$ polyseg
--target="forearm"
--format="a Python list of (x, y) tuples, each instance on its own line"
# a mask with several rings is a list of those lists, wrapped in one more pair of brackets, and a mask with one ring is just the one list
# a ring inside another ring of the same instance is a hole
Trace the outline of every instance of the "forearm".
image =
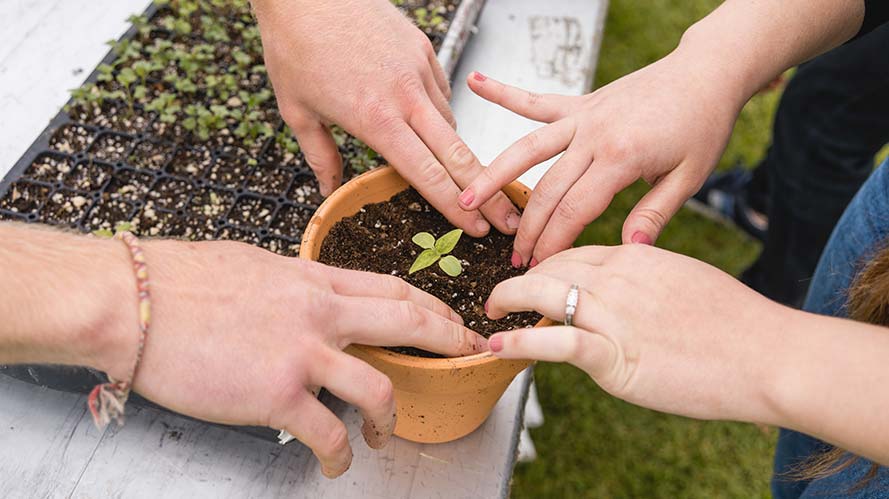
[(776, 76), (787, 69), (839, 45), (853, 36), (861, 27), (864, 16), (864, 0), (728, 0), (710, 14), (686, 30), (678, 49), (670, 56), (682, 59), (692, 70), (701, 72), (696, 77), (716, 82), (730, 92), (733, 99), (739, 107)]
[[(137, 320), (136, 311), (135, 282), (127, 250), (121, 242), (74, 235), (39, 227), (2, 223), (0, 227), (0, 321), (0, 363), (50, 363), (88, 366), (113, 372), (124, 369), (135, 353)], [(123, 324), (131, 324), (131, 338), (124, 338)]]
[(760, 368), (771, 372), (765, 390), (773, 413), (766, 422), (812, 435), (837, 446), (885, 465), (889, 463), (889, 395), (886, 389), (889, 384), (889, 329), (872, 325), (785, 309), (784, 317), (770, 333), (772, 347), (759, 357)]

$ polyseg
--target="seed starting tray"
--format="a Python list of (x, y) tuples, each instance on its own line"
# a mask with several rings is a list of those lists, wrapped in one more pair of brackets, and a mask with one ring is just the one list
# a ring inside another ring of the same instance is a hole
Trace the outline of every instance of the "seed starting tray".
[[(207, 141), (173, 142), (165, 132), (171, 126), (160, 122), (157, 115), (137, 105), (131, 109), (122, 101), (108, 100), (101, 107), (101, 113), (89, 113), (77, 109), (60, 111), (0, 183), (0, 220), (47, 224), (88, 233), (100, 230), (113, 230), (118, 223), (129, 222), (132, 232), (143, 237), (172, 238), (191, 240), (236, 240), (256, 245), (285, 256), (297, 257), (303, 230), (322, 200), (314, 176), (299, 153), (288, 153), (273, 136), (254, 146), (245, 146), (230, 137), (210, 137)], [(83, 367), (36, 365), (0, 366), (0, 373), (48, 388), (84, 393), (106, 379), (102, 374)], [(439, 45), (439, 57), (448, 73), (452, 72), (485, 0), (463, 0), (451, 17), (449, 29)], [(338, 141), (348, 178), (357, 170), (377, 165), (377, 157), (357, 140), (342, 133)], [(286, 131), (272, 96), (261, 111), (277, 120), (276, 133)], [(152, 4), (143, 15), (153, 21), (162, 9)], [(253, 82), (255, 90), (271, 87), (264, 75)], [(120, 40), (134, 40), (138, 32), (133, 26)], [(119, 56), (112, 49), (101, 63), (110, 64)], [(84, 83), (97, 83), (100, 73), (97, 67)], [(267, 438), (274, 436), (266, 430), (247, 430)], [(149, 401), (133, 396), (136, 404), (153, 405)]]

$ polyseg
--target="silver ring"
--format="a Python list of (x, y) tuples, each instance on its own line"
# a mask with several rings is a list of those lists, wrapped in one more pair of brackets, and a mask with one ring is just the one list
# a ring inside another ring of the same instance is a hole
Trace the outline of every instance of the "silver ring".
[(577, 308), (579, 296), (579, 286), (573, 283), (567, 295), (566, 301), (565, 316), (564, 324), (568, 326), (573, 326), (574, 315)]

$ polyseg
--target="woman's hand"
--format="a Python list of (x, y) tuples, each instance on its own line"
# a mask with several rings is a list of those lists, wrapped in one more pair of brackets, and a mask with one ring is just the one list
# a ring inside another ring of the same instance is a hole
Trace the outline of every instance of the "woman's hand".
[[(336, 477), (348, 469), (352, 456), (347, 429), (314, 395), (320, 386), (361, 409), (365, 422), (362, 432), (369, 447), (385, 447), (395, 425), (395, 405), (391, 380), (362, 361), (341, 351), (350, 344), (387, 345), (410, 345), (453, 356), (471, 354), (486, 350), (486, 340), (462, 326), (462, 319), (444, 303), (394, 277), (332, 268), (316, 263), (281, 257), (245, 244), (224, 242), (196, 243), (158, 241), (144, 243), (151, 283), (153, 320), (134, 385), (136, 391), (156, 403), (192, 417), (225, 424), (266, 426), (286, 430), (314, 450), (326, 477)], [(123, 380), (132, 362), (137, 321), (134, 283), (120, 287), (129, 298), (115, 305), (115, 309), (127, 312), (108, 324), (115, 339), (93, 365)], [(126, 250), (116, 241), (110, 249), (125, 262)], [(133, 280), (125, 263), (118, 275)]]
[(640, 178), (655, 186), (635, 207), (625, 222), (622, 235), (623, 242), (653, 243), (665, 225), (683, 203), (697, 191), (714, 167), (725, 147), (734, 122), (746, 98), (700, 61), (689, 62), (680, 49), (669, 56), (585, 96), (540, 95), (506, 85), (476, 73), (469, 75), (468, 84), (479, 96), (528, 118), (549, 124), (522, 138), (500, 154), (480, 176), (473, 181), (460, 197), (461, 206), (469, 210), (477, 209), (507, 184), (535, 165), (564, 152), (562, 156), (538, 183), (523, 214), (515, 242), (514, 266), (533, 265), (570, 246), (583, 229), (603, 212), (616, 193)]
[(699, 418), (775, 422), (765, 390), (776, 382), (769, 369), (781, 362), (771, 358), (770, 342), (777, 341), (786, 309), (760, 296), (730, 276), (700, 261), (645, 245), (626, 245), (614, 247), (585, 247), (565, 251), (546, 260), (525, 275), (505, 281), (495, 288), (487, 304), (489, 318), (501, 318), (508, 312), (534, 310), (558, 322), (565, 319), (566, 296), (572, 283), (579, 286), (580, 294), (573, 327), (563, 326), (499, 333), (489, 338), (489, 347), (499, 358), (525, 358), (559, 362), (568, 362), (586, 371), (604, 390), (631, 403), (661, 411)]
[(327, 195), (340, 185), (342, 178), (342, 162), (327, 125), (336, 123), (378, 151), (428, 200), (455, 225), (476, 237), (486, 234), (492, 224), (503, 233), (514, 233), (519, 223), (518, 211), (503, 194), (493, 195), (491, 201), (466, 212), (456, 202), (459, 192), (484, 170), (476, 157), (456, 134), (455, 123), (448, 101), (451, 95), (448, 80), (438, 63), (429, 39), (413, 25), (387, 0), (253, 0), (261, 32), (266, 63), (282, 115), (294, 133), (309, 164), (318, 178), (322, 194)]

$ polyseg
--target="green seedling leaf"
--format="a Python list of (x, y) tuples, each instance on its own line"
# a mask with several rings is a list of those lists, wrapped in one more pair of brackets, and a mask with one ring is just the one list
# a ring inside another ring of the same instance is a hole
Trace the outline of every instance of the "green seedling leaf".
[(439, 267), (447, 274), (452, 277), (456, 277), (460, 275), (462, 271), (462, 267), (460, 261), (452, 255), (447, 255), (438, 260)]
[(116, 224), (115, 228), (115, 232), (119, 232), (130, 231), (132, 230), (132, 223), (130, 222), (120, 222)]
[(434, 247), (437, 252), (442, 255), (450, 253), (454, 248), (462, 235), (463, 231), (460, 229), (455, 229), (438, 238), (435, 242)]
[(436, 241), (433, 235), (427, 232), (420, 232), (412, 237), (412, 241), (416, 244), (422, 248), (427, 249), (433, 249)]
[(420, 253), (415, 261), (409, 269), (409, 275), (428, 267), (435, 263), (441, 256), (433, 249), (427, 249)]
[(92, 231), (92, 234), (98, 237), (105, 238), (111, 238), (114, 236), (113, 232), (109, 229), (100, 229)]

